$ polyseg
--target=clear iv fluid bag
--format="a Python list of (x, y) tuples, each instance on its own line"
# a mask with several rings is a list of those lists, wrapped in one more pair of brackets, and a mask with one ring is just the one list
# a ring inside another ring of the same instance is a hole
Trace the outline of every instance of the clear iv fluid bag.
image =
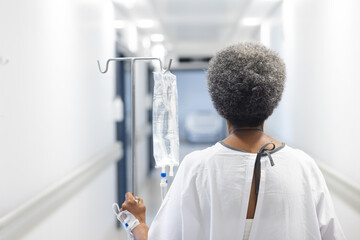
[(176, 76), (169, 72), (164, 73), (162, 72), (154, 72), (154, 84), (153, 107), (153, 142), (154, 156), (157, 168), (162, 168), (162, 172), (165, 173), (165, 167), (170, 166), (170, 171), (169, 175), (173, 176), (173, 167), (179, 165), (179, 141), (178, 118), (177, 89)]

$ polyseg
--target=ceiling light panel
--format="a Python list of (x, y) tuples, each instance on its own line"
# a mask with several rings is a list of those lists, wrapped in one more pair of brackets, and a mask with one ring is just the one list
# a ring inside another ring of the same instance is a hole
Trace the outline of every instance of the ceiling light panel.
[(126, 27), (126, 22), (123, 20), (114, 20), (113, 25), (114, 28), (117, 29), (122, 29)]
[(151, 19), (143, 19), (136, 21), (136, 23), (137, 27), (142, 28), (153, 28), (155, 25), (155, 21)]
[(136, 0), (114, 0), (112, 1), (116, 4), (118, 4), (126, 8), (127, 9), (133, 9), (136, 4)]
[(156, 42), (160, 42), (164, 41), (164, 35), (162, 34), (152, 34), (150, 38), (152, 40), (150, 41)]
[(245, 26), (256, 26), (261, 24), (261, 19), (259, 18), (244, 18), (241, 20), (241, 24)]

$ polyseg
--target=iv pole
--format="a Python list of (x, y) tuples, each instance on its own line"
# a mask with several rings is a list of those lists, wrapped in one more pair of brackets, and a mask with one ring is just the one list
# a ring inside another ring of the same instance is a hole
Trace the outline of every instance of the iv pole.
[[(99, 71), (104, 74), (108, 71), (109, 63), (112, 61), (130, 61), (131, 63), (131, 74), (132, 96), (132, 113), (131, 134), (131, 143), (132, 175), (132, 192), (135, 197), (137, 188), (135, 181), (136, 168), (135, 153), (135, 61), (147, 61), (154, 60), (159, 61), (161, 71), (163, 71), (162, 64), (160, 58), (146, 57), (123, 57), (121, 58), (112, 58), (107, 60), (105, 69), (106, 70), (102, 71), (99, 60), (98, 62), (97, 60)], [(170, 70), (172, 59), (170, 59), (166, 70), (164, 70), (164, 74)]]

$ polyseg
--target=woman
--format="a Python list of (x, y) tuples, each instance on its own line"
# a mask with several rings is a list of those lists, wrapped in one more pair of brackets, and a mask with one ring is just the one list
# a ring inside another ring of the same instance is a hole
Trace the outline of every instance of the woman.
[(208, 72), (208, 88), (214, 105), (219, 114), (227, 120), (229, 134), (227, 138), (204, 150), (194, 152), (186, 156), (179, 167), (176, 177), (149, 230), (145, 223), (145, 208), (141, 199), (138, 204), (129, 192), (121, 209), (130, 211), (141, 223), (133, 231), (135, 239), (152, 239), (156, 240), (195, 239), (272, 239), (346, 239), (336, 217), (327, 187), (322, 175), (312, 158), (302, 151), (290, 147), (274, 139), (263, 132), (265, 120), (270, 116), (280, 100), (284, 88), (285, 74), (285, 65), (276, 53), (257, 43), (242, 43), (223, 49), (211, 60)]

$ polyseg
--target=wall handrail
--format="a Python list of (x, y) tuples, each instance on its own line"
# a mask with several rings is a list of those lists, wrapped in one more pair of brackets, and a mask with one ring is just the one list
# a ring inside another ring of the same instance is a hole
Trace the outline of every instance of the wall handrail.
[(4, 216), (0, 218), (0, 239), (12, 239), (20, 236), (38, 224), (42, 220), (67, 200), (71, 198), (85, 186), (89, 184), (94, 179), (96, 175), (103, 171), (106, 167), (120, 159), (122, 155), (122, 147), (120, 143), (115, 143), (96, 154), (63, 178), (32, 198)]
[(327, 165), (317, 160), (316, 162), (324, 176), (324, 177), (329, 188), (331, 190), (335, 193), (342, 199), (351, 207), (359, 213), (360, 213), (360, 185), (353, 182), (349, 178)]

